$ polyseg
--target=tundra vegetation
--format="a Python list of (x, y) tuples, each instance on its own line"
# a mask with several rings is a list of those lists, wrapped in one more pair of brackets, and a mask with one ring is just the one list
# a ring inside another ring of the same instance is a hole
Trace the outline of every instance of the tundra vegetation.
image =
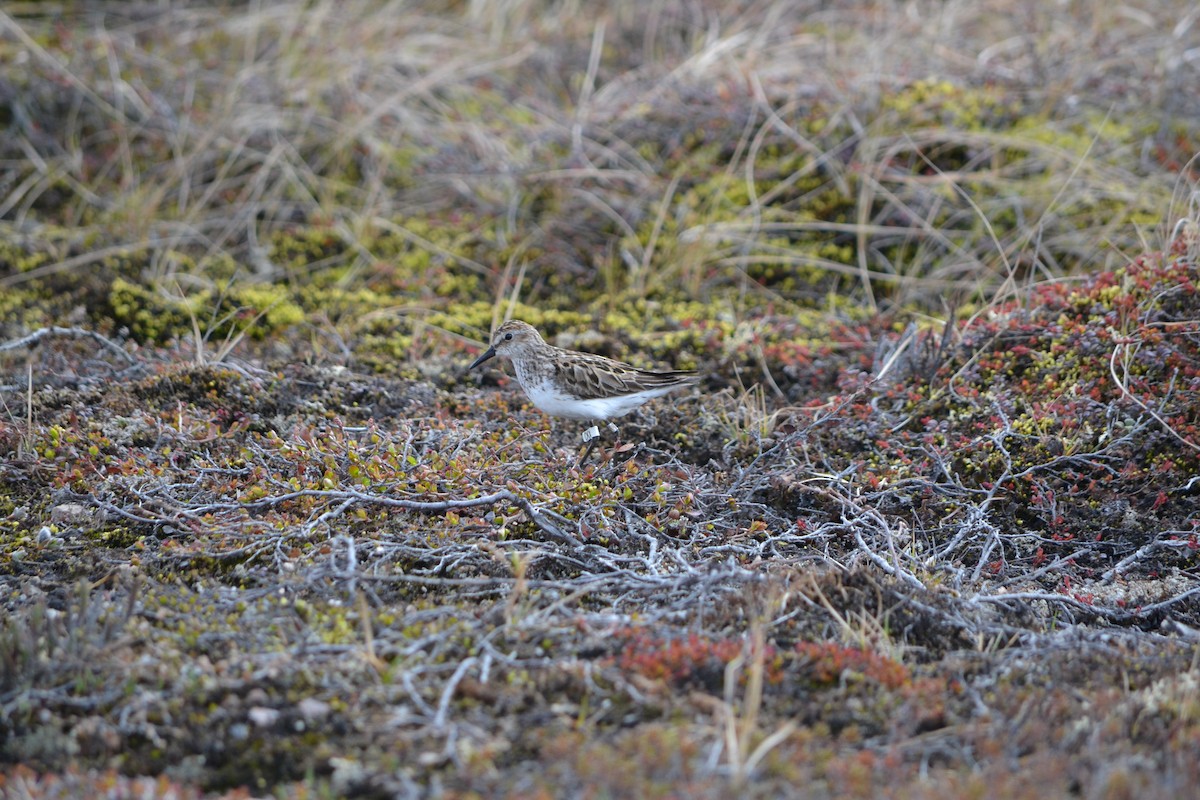
[[(1200, 786), (1200, 193), (1200, 13), (1192, 2), (657, 0), (346, 0), (126, 3), (10, 3), (0, 14), (0, 789), (4, 797), (630, 797), (1177, 798)], [(541, 416), (500, 367), (466, 373), (494, 324), (509, 317), (532, 323), (552, 342), (649, 367), (698, 370), (699, 387), (644, 407), (577, 467), (578, 425)]]

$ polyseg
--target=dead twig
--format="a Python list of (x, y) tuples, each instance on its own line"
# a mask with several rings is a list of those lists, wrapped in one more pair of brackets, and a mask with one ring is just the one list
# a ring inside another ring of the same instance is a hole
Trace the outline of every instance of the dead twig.
[(582, 546), (578, 539), (564, 530), (569, 521), (557, 513), (539, 507), (526, 498), (508, 490), (502, 490), (478, 497), (427, 501), (399, 498), (355, 490), (332, 490), (305, 489), (243, 502), (209, 504), (173, 509), (168, 504), (158, 517), (143, 517), (119, 508), (112, 508), (123, 517), (139, 522), (160, 523), (172, 516), (181, 516), (193, 521), (205, 514), (236, 509), (262, 509), (305, 498), (321, 498), (340, 502), (339, 506), (323, 514), (304, 527), (306, 533), (342, 514), (356, 503), (380, 505), (426, 514), (435, 514), (509, 503), (522, 510), (539, 529), (555, 540), (576, 547)]
[(1131, 612), (1105, 606), (1099, 606), (1066, 595), (1044, 592), (1020, 592), (1001, 595), (988, 595), (980, 594), (970, 598), (969, 602), (984, 602), (1003, 605), (1011, 602), (1028, 601), (1042, 601), (1072, 609), (1119, 624), (1130, 624), (1146, 621), (1154, 615), (1171, 607), (1200, 595), (1200, 587), (1194, 587), (1165, 600), (1138, 608)]
[(42, 328), (18, 339), (0, 344), (0, 352), (4, 352), (34, 347), (44, 339), (56, 337), (63, 338), (90, 339), (109, 351), (119, 356), (129, 364), (134, 365), (139, 363), (135, 357), (118, 344), (94, 331), (78, 328), (68, 328), (55, 326)]
[(273, 505), (300, 497), (323, 497), (349, 499), (422, 513), (439, 513), (509, 503), (521, 509), (540, 530), (558, 541), (574, 546), (580, 546), (581, 542), (562, 528), (568, 521), (560, 515), (537, 506), (528, 499), (508, 490), (503, 490), (475, 498), (423, 501), (390, 497), (352, 490), (303, 490), (297, 492), (259, 500), (246, 505), (251, 506)]
[(1155, 420), (1174, 438), (1185, 446), (1194, 450), (1200, 451), (1200, 446), (1186, 438), (1158, 413), (1152, 409), (1141, 399), (1132, 393), (1128, 387), (1127, 374), (1124, 379), (1118, 372), (1116, 366), (1118, 354), (1129, 347), (1130, 343), (1121, 342), (1117, 344), (1110, 355), (1109, 364), (1109, 372), (1115, 384), (1124, 396), (1131, 400)]

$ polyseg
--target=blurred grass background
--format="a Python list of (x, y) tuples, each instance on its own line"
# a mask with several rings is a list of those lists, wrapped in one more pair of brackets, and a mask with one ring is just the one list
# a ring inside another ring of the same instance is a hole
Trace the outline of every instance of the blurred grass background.
[(224, 355), (235, 344), (271, 337), (276, 357), (336, 360), (383, 371), (481, 339), (498, 317), (514, 314), (550, 330), (598, 326), (638, 336), (694, 323), (736, 328), (763, 315), (815, 311), (845, 319), (947, 318), (1016, 297), (1031, 284), (1121, 265), (1139, 251), (1163, 247), (1177, 219), (1193, 214), (1200, 108), (1197, 12), (1191, 3), (887, 2), (555, 2), (539, 1), (12, 3), (1, 12), (0, 145), (0, 317), (9, 333), (69, 320), (148, 344), (177, 343), (200, 358)]

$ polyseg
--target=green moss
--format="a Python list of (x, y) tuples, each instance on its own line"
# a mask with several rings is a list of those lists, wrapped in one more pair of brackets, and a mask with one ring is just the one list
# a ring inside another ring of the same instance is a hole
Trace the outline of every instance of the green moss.
[(127, 526), (107, 526), (102, 529), (87, 533), (88, 538), (106, 547), (121, 549), (133, 547), (142, 542), (145, 536), (145, 531), (136, 531)]
[[(339, 263), (347, 248), (340, 236), (333, 230), (327, 227), (316, 225), (304, 227), (295, 226), (272, 232), (268, 245), (268, 256), (271, 262), (279, 265), (290, 271), (299, 270), (308, 270), (312, 264), (326, 262)], [(324, 283), (323, 278), (338, 277), (342, 274), (326, 268), (306, 276), (306, 282), (315, 282), (318, 286)]]
[(896, 92), (885, 95), (881, 100), (882, 109), (893, 113), (909, 127), (941, 126), (969, 131), (995, 130), (1007, 127), (1015, 118), (1017, 107), (1010, 95), (998, 86), (967, 87), (946, 79), (929, 78), (916, 81)]
[(245, 318), (253, 316), (255, 320), (246, 329), (253, 337), (261, 339), (270, 334), (278, 333), (305, 320), (306, 313), (294, 302), (291, 291), (285, 287), (265, 284), (249, 284), (234, 288), (230, 293), (228, 305), (235, 306), (239, 314)]
[(192, 335), (197, 326), (206, 340), (219, 341), (231, 336), (245, 334), (259, 340), (305, 320), (305, 312), (294, 302), (291, 292), (284, 286), (246, 283), (234, 284), (225, 292), (209, 289), (184, 297), (169, 297), (148, 287), (119, 278), (113, 282), (109, 296), (109, 302), (114, 320), (128, 327), (134, 338), (143, 341), (163, 343), (170, 340)]
[(15, 273), (26, 273), (53, 261), (51, 254), (43, 250), (30, 250), (20, 245), (7, 237), (0, 237), (0, 267), (5, 267), (5, 271)]
[(189, 319), (181, 304), (167, 301), (146, 287), (119, 278), (113, 282), (109, 297), (109, 303), (113, 319), (128, 328), (135, 339), (147, 342), (162, 342), (185, 335), (190, 330)]

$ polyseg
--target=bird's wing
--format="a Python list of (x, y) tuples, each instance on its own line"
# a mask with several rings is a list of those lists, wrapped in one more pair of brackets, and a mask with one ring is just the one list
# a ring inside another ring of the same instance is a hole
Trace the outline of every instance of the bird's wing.
[(598, 355), (573, 353), (571, 358), (555, 363), (555, 376), (561, 385), (566, 384), (583, 399), (591, 399), (626, 395), (649, 389), (680, 386), (690, 381), (695, 377), (694, 373), (679, 371), (658, 372), (639, 369)]

